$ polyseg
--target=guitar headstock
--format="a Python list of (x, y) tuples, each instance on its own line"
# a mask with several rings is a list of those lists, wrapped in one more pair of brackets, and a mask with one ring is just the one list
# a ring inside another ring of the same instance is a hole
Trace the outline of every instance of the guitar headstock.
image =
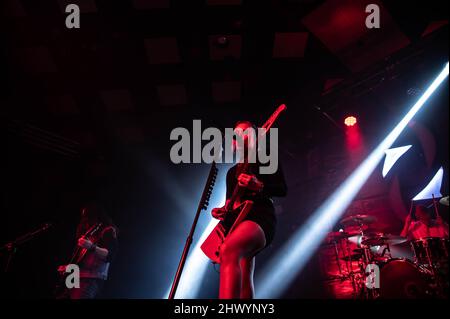
[(264, 124), (262, 127), (263, 128), (267, 131), (271, 128), (273, 124), (276, 120), (280, 114), (282, 112), (286, 110), (287, 110), (287, 106), (285, 104), (281, 104), (274, 112)]

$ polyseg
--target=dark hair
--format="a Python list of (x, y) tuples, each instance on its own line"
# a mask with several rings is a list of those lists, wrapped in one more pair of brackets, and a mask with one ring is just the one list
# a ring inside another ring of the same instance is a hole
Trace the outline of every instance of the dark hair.
[(88, 201), (83, 207), (86, 211), (85, 216), (82, 216), (80, 223), (77, 228), (77, 237), (79, 237), (85, 233), (92, 226), (97, 223), (102, 223), (103, 228), (109, 227), (113, 227), (117, 233), (118, 229), (114, 224), (112, 220), (106, 211), (102, 204), (96, 201)]

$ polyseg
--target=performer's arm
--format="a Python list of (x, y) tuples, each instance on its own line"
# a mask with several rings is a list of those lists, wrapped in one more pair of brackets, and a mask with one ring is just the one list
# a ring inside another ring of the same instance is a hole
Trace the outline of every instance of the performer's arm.
[(264, 187), (264, 183), (255, 176), (254, 175), (244, 174), (240, 174), (238, 178), (239, 187), (240, 186), (246, 188), (252, 191), (258, 192), (262, 191)]
[(277, 171), (273, 174), (264, 174), (257, 177), (254, 175), (245, 174), (241, 174), (238, 178), (238, 182), (241, 187), (244, 187), (268, 197), (282, 197), (286, 196), (287, 192), (287, 187), (285, 182), (283, 173), (280, 166), (279, 166)]
[(403, 228), (400, 234), (400, 236), (405, 237), (407, 237), (409, 233), (410, 228), (412, 219), (411, 216), (411, 214), (408, 214), (405, 220), (405, 223)]
[(99, 247), (96, 245), (95, 244), (93, 249), (96, 255), (102, 259), (107, 259), (109, 253), (108, 249)]
[(105, 230), (103, 235), (102, 242), (102, 247), (99, 246), (86, 239), (82, 238), (78, 239), (78, 245), (89, 250), (93, 252), (102, 259), (109, 261), (111, 260), (116, 250), (117, 243), (116, 232), (111, 226), (109, 229)]
[(79, 246), (93, 252), (98, 256), (103, 259), (106, 259), (109, 253), (108, 249), (100, 247), (93, 243), (89, 240), (82, 237), (78, 239), (78, 246)]

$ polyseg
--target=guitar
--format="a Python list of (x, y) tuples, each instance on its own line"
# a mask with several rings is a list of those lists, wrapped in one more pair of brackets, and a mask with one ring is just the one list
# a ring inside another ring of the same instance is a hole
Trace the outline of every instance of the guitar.
[[(220, 263), (220, 247), (228, 235), (233, 232), (236, 227), (242, 222), (251, 210), (254, 203), (250, 200), (241, 201), (241, 198), (245, 189), (237, 183), (230, 198), (226, 203), (225, 208), (227, 220), (232, 222), (231, 226), (226, 226), (224, 222), (220, 221), (202, 244), (201, 248), (207, 257), (212, 260), (213, 263)], [(273, 124), (282, 112), (288, 108), (282, 103), (264, 124), (261, 128), (263, 128), (262, 135), (263, 137), (269, 131)], [(248, 161), (243, 163), (242, 173), (247, 173), (249, 166)], [(257, 136), (258, 139), (261, 136)]]
[[(72, 264), (80, 264), (86, 254), (88, 250), (88, 249), (78, 246), (77, 246), (73, 255), (69, 263)], [(102, 223), (98, 223), (90, 228), (82, 237), (82, 238), (87, 239), (94, 243), (92, 239), (101, 228), (102, 227)]]
[[(77, 245), (73, 254), (68, 264), (74, 264), (79, 265), (83, 260), (88, 250), (87, 248), (81, 247)], [(55, 295), (60, 295), (65, 292), (66, 284), (66, 278), (71, 273), (66, 273), (64, 268), (64, 271), (58, 271), (59, 277), (56, 287)], [(87, 239), (94, 243), (93, 238), (99, 231), (103, 225), (102, 223), (98, 223), (92, 226), (85, 234), (80, 237), (86, 239)]]

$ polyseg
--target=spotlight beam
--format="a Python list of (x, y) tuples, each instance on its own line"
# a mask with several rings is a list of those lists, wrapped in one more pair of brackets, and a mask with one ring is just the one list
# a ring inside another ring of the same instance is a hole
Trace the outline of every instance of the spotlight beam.
[(263, 270), (257, 281), (257, 298), (277, 298), (286, 290), (320, 244), (328, 231), (338, 220), (383, 158), (386, 150), (390, 148), (408, 124), (442, 82), (446, 79), (449, 73), (449, 63), (444, 68), (424, 93), (403, 118), (388, 135), (360, 165), (339, 187), (311, 216), (300, 230), (295, 233)]
[[(202, 214), (199, 218), (199, 225), (206, 225), (202, 231), (198, 240), (194, 239), (192, 244), (194, 245), (187, 258), (184, 270), (181, 276), (177, 291), (174, 297), (176, 299), (192, 299), (196, 298), (200, 290), (203, 279), (207, 270), (207, 266), (210, 265), (210, 261), (204, 254), (200, 247), (203, 242), (215, 227), (219, 221), (211, 216), (209, 208), (207, 214)], [(210, 207), (220, 207), (225, 204), (226, 196), (226, 189), (223, 185), (223, 180), (226, 179), (226, 170), (224, 169), (219, 171), (216, 182), (216, 188), (210, 200)], [(164, 299), (168, 299), (171, 290), (172, 282), (171, 282), (162, 298)]]
[[(194, 248), (187, 259), (185, 269), (180, 279), (180, 282), (175, 297), (177, 299), (193, 299), (197, 297), (206, 269), (209, 264), (209, 259), (204, 254), (200, 247), (203, 242), (218, 223), (218, 220), (208, 217), (210, 221), (203, 232), (199, 239), (196, 243)], [(169, 286), (164, 296), (164, 300), (169, 297), (171, 286)]]

